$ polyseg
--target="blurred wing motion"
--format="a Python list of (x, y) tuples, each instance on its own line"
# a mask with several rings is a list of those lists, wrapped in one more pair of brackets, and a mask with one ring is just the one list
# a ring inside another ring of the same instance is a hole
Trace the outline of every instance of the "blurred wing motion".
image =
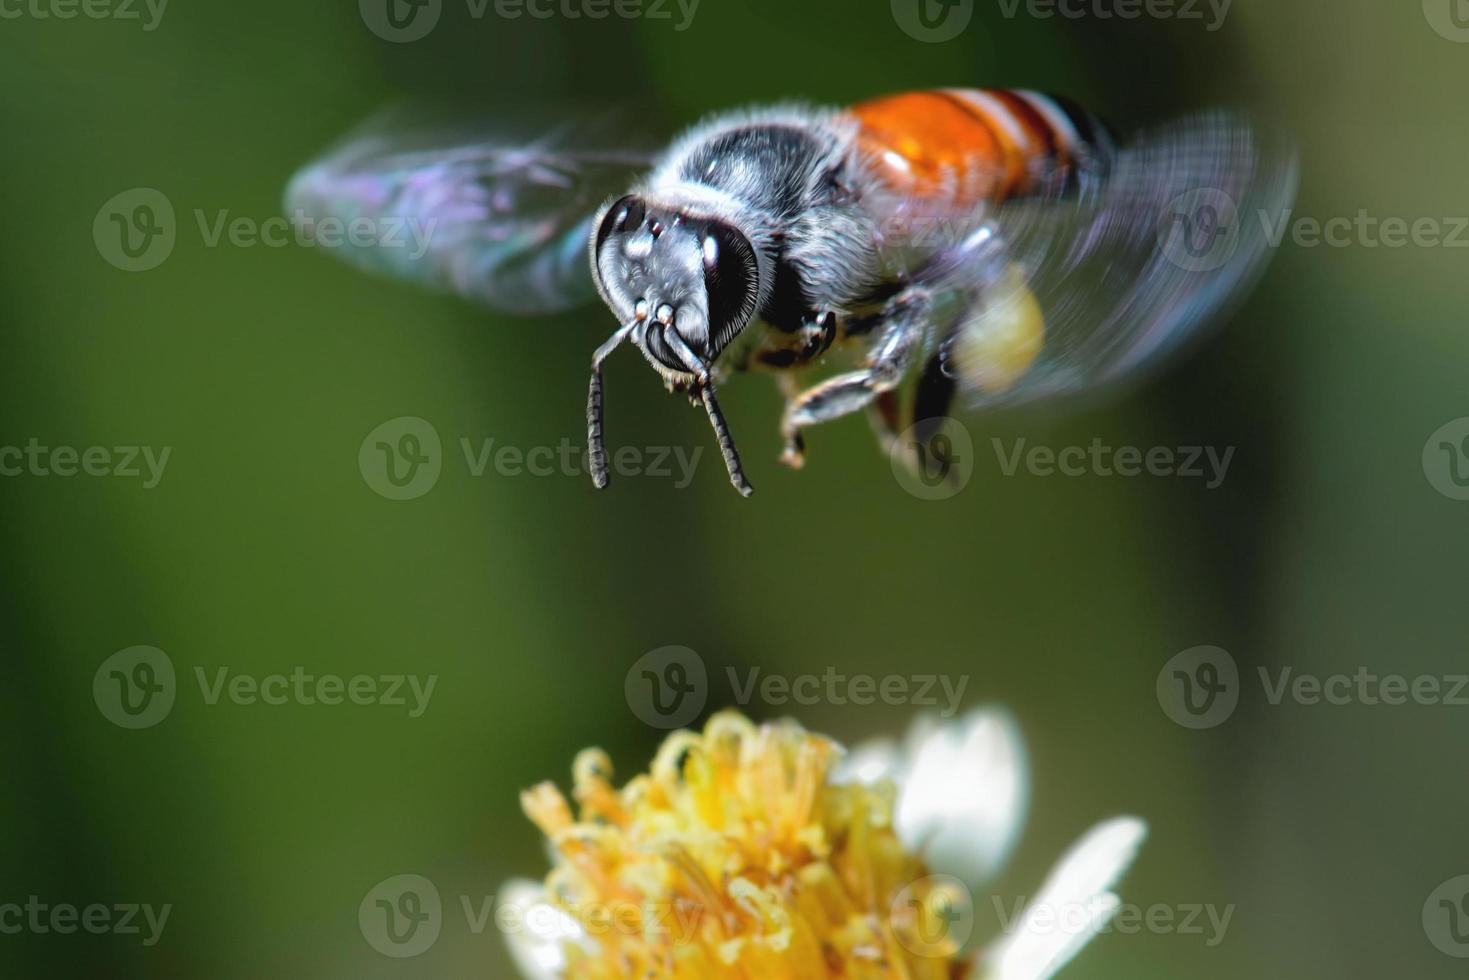
[(1268, 231), (1292, 203), (1296, 182), (1295, 154), (1286, 140), (1273, 144), (1247, 122), (1224, 112), (1191, 117), (1146, 135), (1116, 154), (1105, 177), (1087, 178), (1065, 198), (1045, 194), (1013, 199), (996, 206), (935, 260), (948, 270), (941, 281), (957, 300), (959, 312), (933, 363), (978, 407), (1017, 405), (1040, 398), (1081, 394), (1131, 377), (1186, 340), (1246, 293), (1268, 260)]
[(396, 110), (369, 122), (332, 151), (295, 174), (286, 192), (287, 214), (309, 235), (356, 266), (465, 296), (495, 309), (518, 313), (552, 313), (577, 306), (596, 296), (586, 251), (594, 212), (607, 197), (625, 190), (638, 173), (650, 166), (655, 153), (644, 143), (632, 142), (614, 117), (569, 118), (548, 133), (543, 116), (538, 128), (506, 124), (492, 137), (432, 125)]

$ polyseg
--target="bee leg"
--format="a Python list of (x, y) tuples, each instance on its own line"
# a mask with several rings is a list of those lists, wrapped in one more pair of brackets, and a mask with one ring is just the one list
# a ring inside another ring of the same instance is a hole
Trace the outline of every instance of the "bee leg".
[(804, 442), (801, 432), (804, 428), (844, 416), (865, 408), (901, 383), (922, 337), (930, 306), (927, 294), (911, 290), (895, 298), (885, 312), (881, 335), (871, 351), (865, 368), (836, 376), (805, 391), (787, 404), (781, 427), (785, 445), (780, 462), (795, 468), (804, 464)]
[(802, 332), (805, 345), (798, 358), (802, 361), (810, 360), (826, 352), (836, 339), (837, 323), (835, 315), (829, 311), (803, 318)]
[[(891, 458), (899, 458), (910, 471), (919, 476), (920, 458), (919, 451), (923, 446), (931, 450), (930, 441), (940, 431), (948, 415), (957, 387), (955, 380), (945, 369), (942, 353), (935, 353), (929, 358), (917, 383), (913, 401), (911, 423), (901, 436), (897, 432), (896, 418), (887, 433), (879, 431), (879, 442)], [(893, 412), (896, 417), (896, 400), (893, 400)]]
[(899, 427), (900, 419), (900, 405), (897, 392), (890, 390), (879, 394), (868, 408), (869, 421), (883, 451), (890, 454), (898, 451), (900, 435)]
[(933, 354), (926, 363), (916, 387), (912, 409), (912, 427), (915, 440), (926, 442), (942, 425), (949, 413), (957, 388), (956, 380), (945, 367), (942, 350)]

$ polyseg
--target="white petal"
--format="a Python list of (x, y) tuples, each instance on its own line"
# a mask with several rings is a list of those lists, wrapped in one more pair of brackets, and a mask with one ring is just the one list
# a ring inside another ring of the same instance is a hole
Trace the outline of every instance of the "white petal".
[(889, 739), (867, 741), (844, 755), (833, 770), (831, 780), (839, 784), (861, 783), (870, 784), (885, 779), (900, 781), (903, 767), (903, 761), (893, 741)]
[(559, 980), (566, 967), (564, 944), (568, 942), (587, 943), (580, 924), (548, 901), (541, 883), (524, 880), (507, 882), (502, 891), (500, 917), (509, 950), (521, 973), (529, 980)]
[(1120, 902), (1110, 890), (1132, 863), (1147, 832), (1146, 823), (1134, 817), (1118, 817), (1096, 826), (1071, 848), (1054, 869), (1038, 895), (987, 956), (986, 980), (1048, 980), (1110, 922)]
[(995, 709), (979, 710), (955, 722), (940, 724), (921, 719), (908, 741), (909, 760), (900, 790), (895, 822), (898, 835), (907, 847), (922, 854), (931, 870), (955, 876), (973, 887), (991, 877), (1010, 854), (1023, 826), (1028, 798), (1028, 775), (1023, 741), (1010, 714)]

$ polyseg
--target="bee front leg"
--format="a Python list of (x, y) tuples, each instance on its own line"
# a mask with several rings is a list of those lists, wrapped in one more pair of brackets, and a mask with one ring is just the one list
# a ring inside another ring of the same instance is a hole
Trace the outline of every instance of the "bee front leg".
[(798, 469), (804, 464), (804, 428), (844, 416), (866, 408), (881, 396), (899, 386), (920, 344), (931, 307), (927, 293), (910, 290), (894, 298), (882, 315), (878, 338), (863, 369), (838, 375), (807, 390), (788, 402), (782, 421), (782, 434), (785, 444), (780, 462)]
[(824, 312), (804, 318), (801, 330), (805, 345), (799, 356), (800, 361), (811, 360), (823, 354), (832, 346), (837, 334), (837, 318), (832, 312)]

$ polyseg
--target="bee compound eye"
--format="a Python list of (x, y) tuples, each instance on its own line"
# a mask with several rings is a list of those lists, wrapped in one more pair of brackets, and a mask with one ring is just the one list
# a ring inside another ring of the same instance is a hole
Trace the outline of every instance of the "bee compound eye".
[(597, 233), (597, 243), (599, 247), (607, 238), (616, 233), (625, 233), (636, 229), (641, 226), (646, 218), (647, 211), (645, 201), (634, 195), (629, 195), (615, 202), (608, 210)]
[(618, 209), (618, 216), (615, 230), (619, 232), (625, 232), (637, 229), (642, 225), (646, 217), (646, 206), (640, 198), (630, 197), (624, 199)]
[(743, 328), (754, 312), (757, 284), (757, 267), (755, 253), (748, 239), (739, 231), (727, 224), (717, 222), (710, 225), (701, 243), (702, 256), (713, 350), (717, 352), (737, 333)]

